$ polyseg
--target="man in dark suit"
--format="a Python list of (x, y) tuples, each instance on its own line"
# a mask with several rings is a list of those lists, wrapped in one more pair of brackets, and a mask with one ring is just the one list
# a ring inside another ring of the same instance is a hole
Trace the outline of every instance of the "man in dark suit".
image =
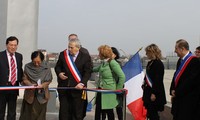
[[(0, 87), (3, 86), (11, 87), (14, 86), (19, 86), (19, 84), (22, 80), (23, 71), (22, 68), (22, 59), (23, 59), (21, 54), (16, 52), (18, 46), (18, 42), (19, 42), (17, 38), (13, 36), (10, 37), (6, 39), (6, 48), (8, 48), (4, 51), (0, 52)], [(4, 120), (6, 107), (7, 104), (7, 120), (15, 120), (16, 118), (16, 102), (19, 91), (17, 90), (0, 90), (0, 120)]]
[[(86, 116), (86, 112), (87, 112), (87, 105), (88, 105), (88, 97), (86, 96), (86, 100), (84, 100), (84, 107), (83, 107), (83, 118)], [(68, 36), (68, 40), (78, 39), (78, 35), (77, 34), (71, 34)], [(81, 45), (80, 51), (81, 51), (89, 55), (90, 56), (88, 50)], [(88, 95), (86, 94), (86, 95)]]
[(187, 41), (182, 39), (181, 39), (176, 42), (175, 48), (175, 52), (176, 52), (179, 59), (177, 63), (177, 67), (175, 72), (173, 78), (170, 89), (170, 94), (172, 97), (172, 110), (173, 120), (199, 120), (200, 116), (200, 114), (198, 114), (200, 97), (199, 98), (200, 92), (200, 66), (200, 62), (197, 57), (193, 56), (191, 52), (189, 50), (189, 45)]
[(85, 98), (84, 93), (86, 92), (80, 89), (82, 89), (87, 86), (87, 82), (89, 79), (91, 75), (92, 69), (91, 57), (87, 54), (79, 49), (82, 47), (78, 39), (70, 39), (68, 45), (68, 49), (65, 50), (60, 53), (59, 58), (55, 67), (55, 71), (57, 75), (58, 88), (59, 87), (73, 87), (77, 89), (58, 90), (59, 96), (60, 107), (59, 114), (59, 120), (83, 120), (83, 110)]

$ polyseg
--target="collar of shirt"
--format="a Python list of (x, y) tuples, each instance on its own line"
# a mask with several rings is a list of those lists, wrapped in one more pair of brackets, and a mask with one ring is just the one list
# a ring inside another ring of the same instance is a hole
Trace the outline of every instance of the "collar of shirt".
[(79, 50), (73, 57), (74, 62), (75, 61), (79, 53)]
[(186, 57), (190, 52), (188, 50), (187, 54), (180, 60), (184, 60)]
[[(9, 59), (11, 57), (10, 54), (12, 53), (9, 53), (6, 49), (6, 53)], [(15, 57), (15, 53), (13, 53), (13, 57)]]
[(74, 55), (75, 59), (78, 55), (79, 53), (79, 51)]

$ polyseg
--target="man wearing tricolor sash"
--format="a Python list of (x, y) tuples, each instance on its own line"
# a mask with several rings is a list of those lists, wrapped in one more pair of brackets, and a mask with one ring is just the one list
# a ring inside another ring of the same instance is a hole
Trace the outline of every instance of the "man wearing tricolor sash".
[(189, 50), (189, 45), (187, 41), (182, 39), (181, 39), (176, 42), (175, 48), (175, 52), (179, 58), (177, 65), (176, 70), (174, 74), (172, 82), (171, 81), (170, 93), (172, 101), (172, 109), (171, 111), (173, 116), (173, 120), (199, 120), (200, 118), (200, 114), (198, 114), (199, 109), (200, 93), (200, 64), (199, 59), (192, 55), (192, 54)]
[(58, 88), (59, 87), (64, 87), (73, 88), (71, 89), (58, 89), (60, 106), (59, 115), (59, 120), (83, 120), (83, 110), (85, 97), (86, 93), (84, 96), (85, 91), (81, 90), (82, 89), (87, 86), (87, 82), (91, 76), (92, 66), (91, 58), (88, 53), (87, 55), (84, 51), (83, 53), (80, 49), (81, 47), (80, 41), (77, 39), (71, 39), (73, 40), (69, 40), (68, 47), (69, 48), (65, 50), (60, 53), (58, 61), (55, 67), (55, 71), (57, 75)]

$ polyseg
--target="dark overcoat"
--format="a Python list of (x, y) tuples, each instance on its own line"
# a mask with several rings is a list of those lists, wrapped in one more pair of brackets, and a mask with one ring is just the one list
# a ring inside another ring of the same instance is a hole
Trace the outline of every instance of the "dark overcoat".
[[(144, 91), (143, 95), (143, 99), (145, 107), (148, 109), (148, 106), (153, 104), (155, 107), (157, 111), (162, 111), (164, 110), (164, 106), (166, 103), (166, 99), (164, 86), (163, 82), (164, 72), (164, 66), (161, 60), (157, 59), (156, 59), (148, 62), (146, 69), (146, 73), (147, 73), (152, 82), (152, 87), (148, 86), (146, 82), (146, 80), (143, 86)], [(152, 93), (153, 94), (156, 96), (156, 99), (153, 103), (150, 98)]]
[[(190, 61), (180, 77), (178, 84), (175, 87), (174, 76), (171, 84), (170, 91), (170, 95), (172, 90), (175, 90), (175, 97), (173, 98), (172, 105), (172, 112), (174, 119), (175, 120), (199, 120), (200, 118), (200, 114), (198, 114), (199, 109), (199, 105), (200, 97), (199, 98), (200, 92), (200, 61), (195, 57)], [(177, 63), (177, 70), (178, 68), (181, 60), (179, 59)]]

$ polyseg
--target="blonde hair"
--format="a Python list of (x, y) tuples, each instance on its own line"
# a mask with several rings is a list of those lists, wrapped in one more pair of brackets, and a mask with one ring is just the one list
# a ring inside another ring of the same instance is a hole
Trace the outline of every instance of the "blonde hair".
[(104, 59), (110, 58), (111, 59), (112, 59), (113, 53), (111, 47), (107, 45), (101, 45), (98, 49), (100, 57)]
[(148, 45), (145, 49), (146, 53), (148, 53), (150, 58), (153, 59), (162, 59), (162, 56), (161, 51), (157, 45), (155, 44), (152, 44)]

